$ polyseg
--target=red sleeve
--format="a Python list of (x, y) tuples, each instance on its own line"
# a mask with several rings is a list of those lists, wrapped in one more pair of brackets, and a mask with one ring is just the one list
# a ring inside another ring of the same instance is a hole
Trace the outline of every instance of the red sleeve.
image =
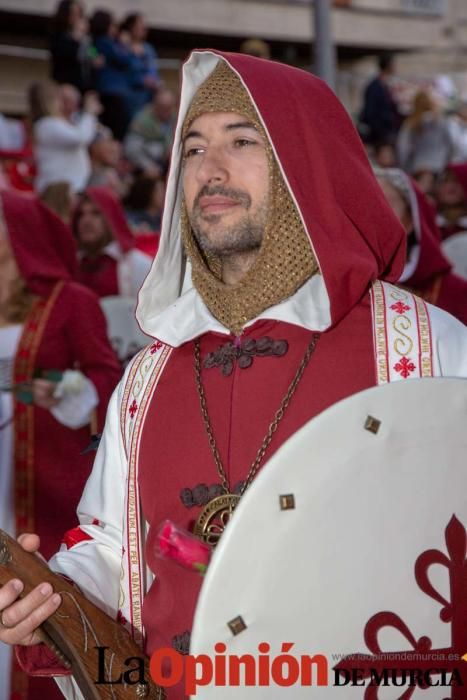
[(77, 369), (81, 370), (93, 383), (96, 388), (99, 398), (99, 404), (97, 408), (98, 418), (98, 430), (102, 429), (109, 399), (115, 387), (122, 375), (122, 368), (108, 340), (106, 320), (100, 306), (97, 296), (90, 290), (75, 283), (67, 284), (67, 292), (70, 296), (70, 317), (67, 326), (67, 333), (75, 360)]
[(44, 644), (33, 645), (28, 647), (22, 646), (16, 646), (15, 651), (16, 657), (21, 669), (31, 676), (43, 676), (47, 677), (56, 676), (66, 676), (71, 675), (71, 671), (62, 666), (57, 658), (49, 648)]

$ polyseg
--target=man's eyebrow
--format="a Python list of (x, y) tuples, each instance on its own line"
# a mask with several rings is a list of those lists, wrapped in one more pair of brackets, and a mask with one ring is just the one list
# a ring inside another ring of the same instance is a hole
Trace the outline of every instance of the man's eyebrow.
[[(226, 131), (230, 131), (241, 128), (246, 128), (253, 129), (258, 132), (258, 130), (255, 124), (251, 122), (245, 121), (247, 122), (237, 122), (229, 124), (222, 128)], [(190, 138), (205, 138), (201, 132), (195, 130), (191, 130), (185, 135), (184, 142)]]
[(228, 131), (240, 128), (248, 128), (253, 129), (258, 132), (258, 130), (254, 123), (250, 122), (237, 122), (235, 123), (229, 124), (224, 127), (226, 131)]
[(184, 139), (184, 141), (185, 141), (190, 138), (203, 138), (203, 136), (200, 131), (190, 130), (186, 135)]

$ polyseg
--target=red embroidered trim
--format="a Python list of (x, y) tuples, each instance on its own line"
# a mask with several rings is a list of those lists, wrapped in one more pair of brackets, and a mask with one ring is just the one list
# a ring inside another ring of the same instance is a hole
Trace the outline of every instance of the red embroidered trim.
[(138, 407), (136, 400), (133, 400), (133, 401), (129, 409), (129, 413), (132, 419), (137, 411)]
[[(34, 502), (34, 404), (26, 405), (17, 401), (14, 396), (15, 439), (14, 452), (15, 474), (15, 498), (16, 528), (17, 534), (35, 531)], [(41, 343), (50, 314), (65, 282), (61, 281), (54, 286), (49, 298), (36, 300), (25, 322), (15, 359), (14, 374), (14, 383), (29, 382), (33, 377), (38, 349)]]
[(391, 381), (390, 375), (389, 358), (389, 344), (387, 323), (388, 323), (387, 319), (386, 310), (386, 292), (383, 284), (380, 283), (381, 287), (381, 291), (383, 302), (384, 325), (385, 335), (386, 357), (386, 366), (387, 382)]
[[(140, 398), (139, 413), (135, 420), (135, 424), (129, 440), (128, 451), (127, 512), (127, 529), (126, 536), (127, 540), (128, 580), (126, 592), (128, 593), (128, 627), (133, 638), (140, 646), (144, 648), (145, 634), (142, 624), (142, 615), (141, 610), (146, 578), (145, 565), (142, 559), (142, 540), (145, 536), (140, 531), (142, 524), (140, 508), (141, 508), (138, 479), (138, 454), (141, 431), (146, 417), (147, 409), (157, 385), (157, 381), (163, 371), (172, 350), (166, 345), (151, 370), (149, 379)], [(139, 576), (136, 581), (132, 575), (132, 565), (137, 563)], [(133, 403), (137, 407), (135, 399)]]
[(129, 448), (127, 436), (127, 412), (128, 404), (131, 398), (130, 395), (131, 389), (133, 385), (136, 374), (146, 354), (146, 349), (142, 349), (136, 357), (131, 366), (129, 375), (125, 384), (120, 411), (120, 415), (121, 435), (126, 457), (128, 458), (128, 454)]
[(432, 339), (431, 320), (430, 315), (426, 306), (426, 304), (424, 304), (428, 327), (430, 347), (430, 376), (434, 376), (433, 363), (433, 344)]

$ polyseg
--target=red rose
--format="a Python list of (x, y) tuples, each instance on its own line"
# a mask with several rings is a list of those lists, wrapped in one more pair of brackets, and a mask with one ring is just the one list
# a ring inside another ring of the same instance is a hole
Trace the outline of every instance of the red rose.
[(194, 536), (185, 530), (176, 526), (171, 520), (165, 520), (159, 531), (158, 536), (159, 554), (164, 558), (173, 560), (182, 566), (191, 570), (204, 574), (207, 568), (211, 552), (211, 548)]

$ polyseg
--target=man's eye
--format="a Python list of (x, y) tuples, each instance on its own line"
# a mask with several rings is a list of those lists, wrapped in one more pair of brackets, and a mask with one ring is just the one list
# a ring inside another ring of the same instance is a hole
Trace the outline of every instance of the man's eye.
[(236, 139), (235, 142), (235, 146), (239, 147), (241, 148), (246, 146), (255, 145), (256, 142), (249, 139), (244, 138), (242, 139)]
[(184, 154), (184, 158), (189, 158), (195, 155), (197, 155), (203, 151), (203, 148), (199, 147), (192, 147), (194, 148), (187, 149)]

